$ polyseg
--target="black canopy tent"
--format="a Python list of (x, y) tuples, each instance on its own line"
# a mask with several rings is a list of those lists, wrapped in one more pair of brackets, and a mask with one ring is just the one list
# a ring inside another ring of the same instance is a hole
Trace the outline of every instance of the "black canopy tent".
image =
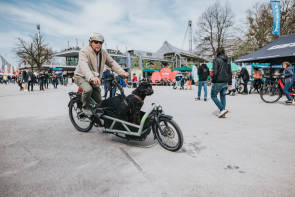
[(242, 62), (247, 63), (249, 63), (253, 62), (260, 63), (281, 64), (284, 61), (289, 61), (293, 63), (295, 63), (295, 34), (290, 34), (292, 35), (282, 36), (280, 37), (275, 40), (262, 48), (252, 53), (238, 58), (235, 62), (242, 63)]

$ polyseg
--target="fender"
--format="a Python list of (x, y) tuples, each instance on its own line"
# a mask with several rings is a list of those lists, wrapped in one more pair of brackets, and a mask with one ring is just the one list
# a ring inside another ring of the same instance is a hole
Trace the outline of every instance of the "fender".
[(160, 114), (159, 118), (163, 118), (161, 117), (166, 118), (168, 119), (171, 120), (173, 119), (173, 116), (168, 115), (164, 114)]
[(81, 97), (80, 96), (76, 96), (76, 97), (71, 98), (68, 104), (68, 107), (70, 107), (70, 104), (74, 101), (81, 101)]

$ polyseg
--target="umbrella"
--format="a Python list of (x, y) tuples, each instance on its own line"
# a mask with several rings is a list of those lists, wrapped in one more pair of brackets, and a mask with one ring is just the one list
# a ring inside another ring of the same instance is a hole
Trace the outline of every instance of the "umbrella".
[(144, 68), (142, 72), (152, 72), (157, 71), (155, 69), (147, 68), (145, 68), (145, 70)]
[(192, 72), (192, 68), (185, 66), (181, 66), (183, 67), (180, 67), (172, 69), (172, 71), (176, 71), (174, 70), (181, 71), (187, 71)]

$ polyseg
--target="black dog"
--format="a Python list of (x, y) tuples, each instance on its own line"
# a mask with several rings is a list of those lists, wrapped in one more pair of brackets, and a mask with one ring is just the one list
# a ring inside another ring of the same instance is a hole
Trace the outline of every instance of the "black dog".
[[(112, 97), (103, 101), (102, 100), (101, 106), (104, 107), (111, 109), (108, 111), (112, 111), (113, 115), (109, 114), (110, 115), (117, 118), (128, 121), (133, 123), (140, 124), (141, 118), (140, 111), (144, 103), (144, 101), (145, 97), (153, 94), (153, 90), (151, 84), (145, 81), (141, 81), (143, 82), (140, 82), (138, 87), (129, 95), (124, 99), (121, 95), (119, 96)], [(107, 111), (106, 114), (108, 114)]]

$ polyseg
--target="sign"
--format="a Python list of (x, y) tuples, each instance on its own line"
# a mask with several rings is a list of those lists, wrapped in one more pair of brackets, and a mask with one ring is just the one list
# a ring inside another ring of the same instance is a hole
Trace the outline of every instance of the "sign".
[(283, 44), (273, 46), (267, 49), (267, 50), (282, 49), (282, 48), (295, 47), (295, 42), (291, 43)]
[(280, 5), (280, 1), (276, 1), (272, 0), (271, 3), (273, 18), (273, 35), (280, 35), (280, 15), (281, 15), (280, 11), (281, 7)]

